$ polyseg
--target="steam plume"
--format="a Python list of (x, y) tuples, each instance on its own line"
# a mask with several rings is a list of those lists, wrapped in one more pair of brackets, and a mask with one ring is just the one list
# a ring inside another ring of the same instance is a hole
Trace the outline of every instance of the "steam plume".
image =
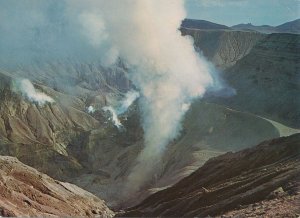
[(96, 111), (94, 107), (90, 105), (87, 109), (88, 113), (94, 113)]
[(117, 114), (120, 115), (126, 112), (128, 109), (133, 103), (138, 97), (139, 99), (140, 94), (136, 91), (132, 90), (130, 91), (129, 91), (125, 94), (125, 98), (121, 101), (121, 105), (119, 107), (117, 111)]
[[(95, 42), (95, 36), (100, 33), (87, 25), (85, 30), (89, 30), (88, 34), (92, 44), (101, 44), (101, 42), (110, 45), (128, 65), (129, 71), (129, 75), (134, 84), (141, 91), (140, 105), (142, 112), (142, 119), (145, 136), (145, 146), (138, 158), (137, 163), (130, 175), (128, 181), (129, 187), (135, 187), (137, 191), (153, 174), (168, 143), (176, 137), (181, 128), (180, 124), (187, 107), (194, 98), (202, 96), (209, 85), (212, 84), (213, 80), (210, 74), (208, 65), (205, 60), (199, 57), (196, 53), (193, 46), (193, 41), (187, 37), (183, 37), (178, 29), (182, 20), (186, 17), (183, 0), (121, 0), (112, 0), (110, 1), (90, 1), (93, 6), (89, 16), (84, 12), (88, 18), (92, 17), (99, 20), (102, 26), (97, 29), (105, 32), (106, 38), (100, 37), (98, 43)], [(87, 19), (83, 19), (82, 23), (89, 23)]]
[(27, 79), (23, 79), (18, 81), (17, 82), (18, 88), (20, 92), (30, 100), (30, 101), (38, 103), (40, 105), (42, 105), (48, 102), (51, 103), (55, 101), (49, 96), (44, 93), (36, 91), (32, 83)]
[(111, 118), (111, 119), (113, 123), (118, 129), (122, 127), (123, 126), (121, 122), (118, 117), (118, 115), (115, 109), (111, 106), (107, 106), (103, 107), (104, 112), (105, 111), (109, 111), (110, 112), (112, 117)]
[(139, 93), (133, 90), (130, 91), (129, 91), (125, 94), (125, 98), (119, 103), (116, 110), (111, 106), (107, 106), (103, 107), (104, 112), (105, 111), (109, 111), (110, 112), (112, 116), (111, 119), (115, 126), (119, 129), (123, 126), (121, 122), (118, 117), (120, 115), (124, 114), (137, 98), (140, 96)]

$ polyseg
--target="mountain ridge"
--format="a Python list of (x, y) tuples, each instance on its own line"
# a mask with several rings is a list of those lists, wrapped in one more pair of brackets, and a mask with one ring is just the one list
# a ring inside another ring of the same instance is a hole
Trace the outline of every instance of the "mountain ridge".
[(264, 34), (279, 33), (287, 33), (300, 34), (300, 19), (297, 19), (292, 21), (286, 22), (277, 26), (265, 25), (254, 25), (250, 23), (244, 24), (243, 23), (234, 25), (230, 27), (222, 24), (215, 23), (210, 21), (198, 19), (189, 19), (187, 18), (183, 20), (181, 25), (181, 29), (188, 29), (209, 30), (217, 30), (238, 31), (248, 31), (246, 32), (252, 31), (259, 32)]
[(247, 30), (260, 32), (268, 34), (275, 33), (292, 33), (299, 34), (300, 32), (300, 19), (295, 19), (297, 20), (290, 21), (277, 26), (263, 25), (257, 26), (250, 23), (246, 24), (238, 24), (230, 27), (233, 29), (238, 30)]
[(185, 19), (182, 21), (181, 28), (192, 29), (230, 29), (229, 27), (225, 25), (219, 24), (204, 20), (190, 19)]

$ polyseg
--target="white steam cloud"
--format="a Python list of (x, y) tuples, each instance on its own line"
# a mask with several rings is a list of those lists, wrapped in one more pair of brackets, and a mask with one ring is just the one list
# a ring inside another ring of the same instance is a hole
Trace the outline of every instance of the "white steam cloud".
[(128, 109), (140, 95), (139, 93), (133, 90), (130, 91), (129, 91), (125, 94), (125, 98), (121, 101), (117, 107), (117, 109), (113, 109), (115, 108), (111, 106), (106, 106), (102, 108), (105, 111), (109, 111), (111, 114), (111, 119), (114, 125), (119, 129), (123, 127), (122, 123), (121, 122), (118, 117), (120, 115), (124, 114)]
[[(91, 7), (83, 12), (84, 16), (80, 16), (81, 24), (88, 24), (84, 28), (92, 44), (102, 44), (109, 45), (127, 63), (129, 70), (129, 75), (134, 84), (141, 91), (140, 105), (142, 113), (142, 119), (145, 136), (145, 146), (138, 158), (137, 163), (130, 175), (128, 181), (128, 187), (135, 187), (136, 191), (152, 176), (168, 143), (177, 136), (181, 128), (181, 121), (185, 112), (193, 99), (203, 95), (207, 87), (213, 83), (208, 64), (195, 52), (192, 39), (183, 37), (178, 29), (186, 15), (183, 0), (117, 0), (99, 1), (88, 1)], [(94, 22), (99, 23), (99, 28), (95, 31)], [(95, 37), (102, 35), (106, 37)]]
[(117, 114), (120, 115), (126, 112), (128, 109), (133, 103), (136, 99), (140, 97), (140, 95), (137, 91), (131, 90), (132, 91), (128, 91), (125, 95), (125, 98), (122, 100), (120, 105), (117, 110)]
[(115, 109), (111, 106), (107, 106), (103, 107), (104, 112), (105, 111), (109, 111), (110, 112), (112, 117), (110, 118), (115, 126), (119, 129), (123, 126), (121, 122), (118, 117), (118, 115)]
[(52, 98), (44, 93), (40, 92), (36, 90), (35, 89), (32, 83), (27, 79), (24, 79), (17, 81), (18, 89), (23, 95), (27, 97), (30, 101), (38, 103), (40, 105), (42, 105), (48, 102), (51, 103), (55, 102), (54, 101)]
[(87, 109), (88, 113), (94, 113), (96, 110), (94, 107), (90, 105)]

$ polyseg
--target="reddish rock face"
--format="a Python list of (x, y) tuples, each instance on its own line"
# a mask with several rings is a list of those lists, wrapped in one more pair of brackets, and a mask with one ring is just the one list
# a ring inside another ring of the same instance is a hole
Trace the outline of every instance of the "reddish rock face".
[(57, 181), (44, 174), (40, 173), (36, 170), (19, 162), (16, 158), (4, 156), (0, 156), (0, 215), (3, 216), (81, 216), (87, 216), (91, 217), (96, 216), (107, 217), (111, 217), (115, 214), (105, 205), (105, 202), (88, 192), (74, 185)]

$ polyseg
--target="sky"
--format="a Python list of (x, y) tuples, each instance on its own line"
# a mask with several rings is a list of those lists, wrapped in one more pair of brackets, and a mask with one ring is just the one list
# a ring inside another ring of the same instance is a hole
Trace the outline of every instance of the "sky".
[(300, 0), (186, 0), (187, 17), (190, 18), (207, 20), (213, 22), (230, 26), (235, 25), (241, 23), (251, 23), (254, 25), (277, 25), (300, 18)]

